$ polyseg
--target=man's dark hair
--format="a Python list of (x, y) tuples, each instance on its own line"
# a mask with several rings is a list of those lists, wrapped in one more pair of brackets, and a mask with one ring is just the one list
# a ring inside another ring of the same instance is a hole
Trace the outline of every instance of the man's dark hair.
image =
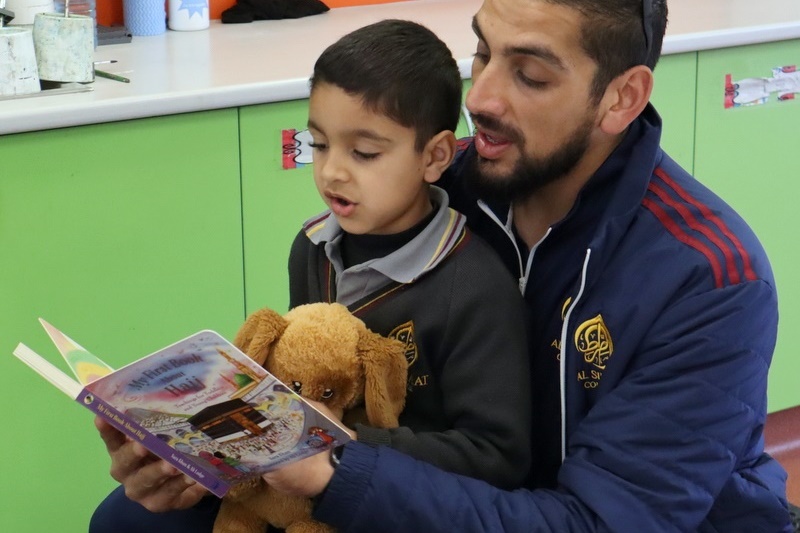
[(660, 57), (667, 21), (667, 0), (544, 0), (552, 3), (566, 6), (580, 11), (584, 16), (581, 40), (584, 51), (598, 64), (598, 70), (593, 80), (592, 95), (599, 101), (611, 81), (627, 70), (637, 65), (645, 65), (654, 70)]
[(460, 117), (462, 84), (457, 64), (446, 44), (428, 29), (414, 22), (399, 20), (385, 20), (361, 28), (346, 35), (325, 50), (316, 62), (310, 84), (312, 92), (318, 84), (327, 83), (336, 86), (352, 96), (360, 96), (367, 107), (387, 116), (399, 124), (416, 130), (416, 150), (421, 150), (434, 135), (444, 130), (455, 131)]

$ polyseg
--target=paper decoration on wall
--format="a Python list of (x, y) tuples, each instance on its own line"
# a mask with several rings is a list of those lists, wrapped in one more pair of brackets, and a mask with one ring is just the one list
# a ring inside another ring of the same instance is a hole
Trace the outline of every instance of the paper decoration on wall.
[(794, 100), (796, 94), (800, 92), (800, 74), (795, 65), (790, 66), (772, 68), (772, 77), (756, 78), (747, 78), (732, 82), (732, 74), (727, 74), (725, 80), (725, 109), (743, 106), (761, 105), (767, 103), (771, 94), (776, 92), (778, 101)]
[(308, 129), (301, 130), (291, 129), (284, 129), (282, 132), (282, 165), (283, 169), (292, 169), (301, 168), (306, 165), (313, 163), (312, 154), (312, 137)]

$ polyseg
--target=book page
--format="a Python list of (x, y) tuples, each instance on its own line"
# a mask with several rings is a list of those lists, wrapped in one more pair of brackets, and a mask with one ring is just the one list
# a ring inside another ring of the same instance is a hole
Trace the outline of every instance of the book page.
[(82, 389), (81, 385), (72, 379), (66, 374), (25, 345), (20, 343), (13, 352), (15, 356), (35, 371), (60, 390), (73, 399), (77, 398)]

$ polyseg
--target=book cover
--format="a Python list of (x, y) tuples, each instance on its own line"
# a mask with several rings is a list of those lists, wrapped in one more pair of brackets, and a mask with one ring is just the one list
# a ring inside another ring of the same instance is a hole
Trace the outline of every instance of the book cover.
[(349, 437), (344, 429), (311, 407), (299, 396), (214, 331), (204, 330), (115, 371), (56, 329), (43, 321), (48, 333), (77, 376), (85, 378), (87, 382), (79, 384), (23, 344), (14, 351), (15, 355), (82, 405), (107, 419), (113, 425), (220, 497), (233, 485), (298, 459), (304, 458), (348, 441)]

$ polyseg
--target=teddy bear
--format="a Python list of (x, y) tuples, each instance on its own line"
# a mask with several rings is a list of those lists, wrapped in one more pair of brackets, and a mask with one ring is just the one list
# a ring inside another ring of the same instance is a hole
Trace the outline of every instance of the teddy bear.
[[(389, 428), (398, 426), (398, 418), (405, 402), (407, 369), (404, 343), (373, 333), (343, 305), (336, 303), (313, 303), (296, 307), (283, 316), (266, 307), (249, 316), (234, 338), (234, 345), (303, 397), (323, 403), (340, 419), (348, 423), (360, 421), (375, 427)], [(262, 533), (267, 524), (283, 529), (288, 533), (331, 533), (334, 529), (311, 518), (312, 503), (310, 499), (285, 495), (270, 488), (259, 476), (232, 488), (224, 497), (213, 528), (213, 533)]]

